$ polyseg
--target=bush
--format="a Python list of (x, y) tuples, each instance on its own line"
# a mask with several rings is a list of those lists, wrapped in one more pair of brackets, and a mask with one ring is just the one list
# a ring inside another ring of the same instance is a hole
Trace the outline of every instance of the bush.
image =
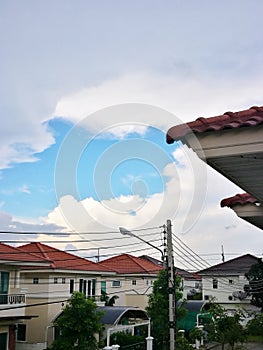
[(255, 314), (254, 318), (248, 322), (247, 327), (247, 331), (249, 335), (255, 336), (259, 336), (263, 334), (263, 315), (262, 313), (260, 314)]

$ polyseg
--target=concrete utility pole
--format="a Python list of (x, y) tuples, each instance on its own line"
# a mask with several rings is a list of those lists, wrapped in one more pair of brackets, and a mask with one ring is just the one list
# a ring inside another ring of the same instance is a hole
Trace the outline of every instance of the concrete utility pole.
[(174, 350), (175, 348), (175, 321), (176, 323), (175, 316), (175, 288), (174, 271), (174, 267), (173, 250), (172, 237), (171, 220), (167, 220), (167, 266), (168, 278), (169, 310), (169, 322), (170, 346), (170, 350)]

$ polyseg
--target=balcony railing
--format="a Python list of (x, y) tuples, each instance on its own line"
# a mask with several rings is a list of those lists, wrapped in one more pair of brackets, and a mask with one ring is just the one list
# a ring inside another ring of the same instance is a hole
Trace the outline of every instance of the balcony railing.
[(26, 298), (25, 294), (0, 294), (0, 304), (24, 304), (26, 302)]

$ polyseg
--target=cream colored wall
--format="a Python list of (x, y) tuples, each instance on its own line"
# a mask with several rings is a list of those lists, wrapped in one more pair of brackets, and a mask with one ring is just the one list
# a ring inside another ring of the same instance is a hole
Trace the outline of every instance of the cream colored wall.
[[(152, 290), (153, 283), (157, 277), (151, 276), (128, 276), (130, 275), (123, 276), (117, 275), (119, 276), (114, 276), (105, 278), (106, 284), (106, 291), (109, 296), (117, 295), (119, 297), (114, 304), (117, 306), (134, 306), (146, 308), (148, 298), (147, 295), (151, 294)], [(112, 287), (112, 280), (118, 280), (122, 283), (120, 287)], [(133, 284), (132, 280), (136, 281), (136, 285)]]

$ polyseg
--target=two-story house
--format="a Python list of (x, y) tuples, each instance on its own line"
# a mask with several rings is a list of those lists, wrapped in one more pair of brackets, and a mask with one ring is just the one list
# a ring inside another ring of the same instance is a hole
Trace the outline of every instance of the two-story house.
[(25, 313), (26, 316), (33, 314), (39, 317), (33, 320), (29, 320), (24, 323), (25, 333), (24, 339), (19, 339), (16, 350), (22, 350), (26, 349), (39, 350), (43, 349), (53, 341), (54, 337), (53, 333), (54, 331), (53, 322), (61, 312), (64, 304), (75, 290), (83, 293), (88, 297), (100, 296), (101, 292), (101, 285), (105, 279), (105, 276), (115, 274), (103, 266), (90, 261), (86, 259), (41, 243), (30, 243), (22, 246), (23, 250), (29, 253), (33, 253), (40, 258), (45, 259), (49, 261), (49, 265), (41, 268), (35, 265), (21, 267), (20, 277), (21, 287), (27, 292), (27, 307)]
[(0, 350), (15, 350), (16, 343), (16, 339), (23, 338), (25, 329), (24, 330), (23, 323), (25, 320), (34, 319), (38, 316), (36, 312), (26, 312), (26, 306), (27, 304), (25, 291), (21, 285), (21, 279), (20, 277), (21, 269), (33, 264), (36, 266), (44, 268), (50, 264), (48, 260), (37, 255), (28, 253), (20, 249), (1, 243), (0, 244)]
[(133, 256), (129, 254), (121, 254), (102, 261), (97, 265), (100, 265), (117, 273), (106, 277), (104, 283), (104, 290), (109, 296), (114, 295), (119, 296), (116, 301), (116, 305), (121, 306), (136, 306), (145, 309), (148, 302), (148, 298), (152, 291), (153, 282), (156, 280), (159, 272), (163, 267), (145, 259)]
[(213, 300), (213, 299), (226, 309), (230, 311), (240, 307), (247, 310), (258, 310), (250, 302), (250, 298), (249, 294), (245, 292), (244, 287), (248, 282), (244, 274), (249, 271), (250, 267), (258, 262), (258, 258), (250, 254), (246, 254), (222, 263), (220, 263), (198, 272), (198, 273), (202, 278), (203, 296), (204, 300)]

